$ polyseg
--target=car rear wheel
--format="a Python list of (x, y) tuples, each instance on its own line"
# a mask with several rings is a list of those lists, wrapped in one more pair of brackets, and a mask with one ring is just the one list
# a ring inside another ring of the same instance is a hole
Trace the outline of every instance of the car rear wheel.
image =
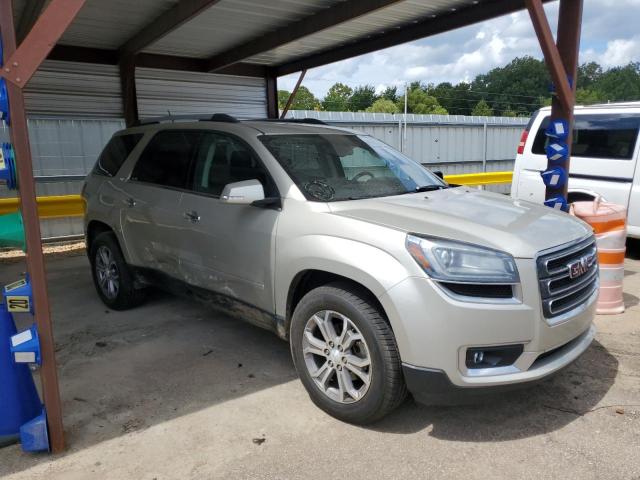
[(320, 408), (338, 419), (352, 423), (364, 424), (373, 422), (388, 414), (406, 398), (406, 389), (402, 375), (400, 358), (393, 333), (382, 311), (361, 291), (346, 283), (335, 283), (317, 288), (305, 295), (296, 308), (292, 318), (290, 339), (293, 358), (297, 371), (313, 402)]
[(145, 297), (145, 290), (135, 288), (133, 275), (125, 261), (114, 233), (106, 232), (97, 236), (91, 245), (89, 255), (91, 263), (94, 283), (98, 294), (105, 305), (115, 310), (124, 310), (132, 308), (142, 303)]

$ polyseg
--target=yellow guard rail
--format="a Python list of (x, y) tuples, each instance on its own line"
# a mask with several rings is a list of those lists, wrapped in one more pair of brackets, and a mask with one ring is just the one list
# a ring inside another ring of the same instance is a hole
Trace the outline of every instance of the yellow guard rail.
[[(38, 197), (37, 200), (40, 218), (46, 219), (82, 216), (84, 213), (84, 201), (80, 195), (67, 195), (63, 196), (54, 196)], [(493, 172), (464, 174), (446, 175), (445, 179), (448, 183), (471, 186), (502, 184), (509, 183), (512, 181), (513, 172), (507, 171), (501, 172)], [(0, 199), (0, 215), (14, 212), (18, 210), (19, 202), (17, 198), (8, 198), (6, 199)]]

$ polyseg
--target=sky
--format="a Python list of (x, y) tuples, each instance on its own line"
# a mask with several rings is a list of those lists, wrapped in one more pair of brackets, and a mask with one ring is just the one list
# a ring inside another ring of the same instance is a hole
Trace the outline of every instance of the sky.
[[(542, 59), (542, 54), (527, 12), (522, 11), (464, 28), (317, 68), (308, 71), (303, 83), (318, 97), (322, 98), (333, 83), (342, 82), (352, 87), (365, 84), (374, 85), (379, 92), (388, 86), (403, 86), (405, 82), (419, 81), (429, 83), (472, 81), (476, 75), (507, 64), (515, 57), (529, 55)], [(640, 0), (584, 0), (582, 36), (579, 62), (596, 61), (606, 68), (614, 66), (625, 65), (632, 61), (640, 61)], [(291, 90), (299, 77), (297, 73), (279, 78), (277, 86), (281, 89)], [(544, 6), (553, 30), (557, 22), (558, 2), (553, 2)]]

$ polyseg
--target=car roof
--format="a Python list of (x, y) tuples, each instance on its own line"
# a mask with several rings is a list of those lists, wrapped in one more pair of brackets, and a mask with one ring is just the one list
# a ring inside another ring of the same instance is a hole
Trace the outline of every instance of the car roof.
[[(633, 113), (640, 112), (640, 102), (623, 102), (602, 104), (586, 105), (576, 105), (574, 111), (575, 112), (595, 111), (601, 113), (610, 112), (629, 112)], [(547, 106), (540, 109), (541, 112), (546, 113), (550, 111), (551, 107)]]
[(256, 135), (256, 133), (270, 135), (331, 134), (354, 135), (363, 133), (349, 129), (316, 123), (312, 120), (308, 123), (299, 120), (293, 121), (284, 121), (260, 119), (256, 120), (236, 120), (231, 118), (226, 121), (203, 119), (187, 119), (176, 117), (172, 118), (162, 118), (157, 120), (151, 119), (136, 126), (122, 130), (117, 134), (132, 133), (140, 133), (170, 129), (210, 129), (214, 130), (222, 125), (230, 127), (237, 133), (246, 132)]

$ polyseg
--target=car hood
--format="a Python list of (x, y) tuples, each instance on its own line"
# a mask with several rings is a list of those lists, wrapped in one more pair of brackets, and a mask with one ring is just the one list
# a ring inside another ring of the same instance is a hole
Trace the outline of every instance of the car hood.
[(577, 218), (541, 205), (514, 199), (508, 196), (462, 187), (431, 192), (330, 203), (331, 213), (408, 232), (429, 235), (477, 244), (505, 251), (519, 258), (532, 258), (539, 251), (583, 238), (593, 232), (591, 227)]

